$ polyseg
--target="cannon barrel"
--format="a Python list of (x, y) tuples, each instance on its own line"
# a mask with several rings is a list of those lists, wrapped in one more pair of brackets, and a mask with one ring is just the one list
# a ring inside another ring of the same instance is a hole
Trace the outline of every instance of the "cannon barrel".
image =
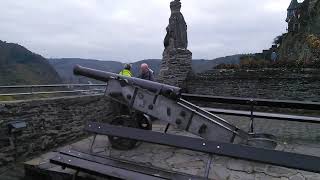
[(177, 98), (181, 96), (181, 88), (160, 83), (141, 79), (132, 77), (128, 77), (113, 73), (98, 70), (84, 67), (77, 65), (74, 68), (74, 73), (75, 75), (79, 75), (98, 80), (100, 81), (107, 82), (112, 79), (126, 80), (126, 82), (130, 85), (137, 86), (141, 88), (146, 89), (152, 92), (161, 94), (165, 96), (173, 98)]

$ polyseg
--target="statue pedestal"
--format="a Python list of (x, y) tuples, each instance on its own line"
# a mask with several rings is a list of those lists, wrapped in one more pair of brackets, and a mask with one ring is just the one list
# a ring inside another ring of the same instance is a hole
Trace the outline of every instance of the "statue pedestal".
[(185, 85), (185, 81), (187, 80), (188, 74), (192, 72), (192, 53), (188, 49), (172, 48), (166, 48), (163, 53), (163, 57), (161, 67), (158, 81), (165, 84), (176, 86), (182, 88), (186, 88)]

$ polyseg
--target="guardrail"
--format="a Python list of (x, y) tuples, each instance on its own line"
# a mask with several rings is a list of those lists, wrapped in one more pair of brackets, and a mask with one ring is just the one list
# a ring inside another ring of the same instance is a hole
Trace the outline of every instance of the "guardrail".
[[(106, 84), (54, 84), (52, 85), (24, 85), (4, 86), (0, 86), (0, 90), (2, 91), (6, 89), (10, 89), (12, 92), (12, 89), (20, 89), (18, 90), (24, 89), (28, 89), (24, 92), (20, 92), (14, 93), (11, 92), (7, 93), (0, 93), (0, 96), (17, 96), (32, 95), (51, 94), (62, 94), (69, 93), (67, 94), (74, 93), (101, 93), (105, 91)], [(43, 88), (66, 88), (66, 90), (62, 90), (42, 91), (39, 90), (37, 91), (34, 90), (39, 89)], [(83, 89), (86, 88), (91, 88), (94, 87), (102, 87), (104, 88), (87, 89)], [(82, 89), (75, 89), (77, 88), (84, 88)]]
[(203, 108), (210, 112), (215, 114), (230, 115), (238, 116), (249, 117), (251, 122), (250, 125), (250, 132), (254, 132), (254, 122), (255, 118), (263, 118), (267, 120), (282, 120), (292, 122), (309, 123), (320, 124), (320, 117), (303, 116), (299, 115), (280, 114), (261, 112), (255, 112), (255, 107), (260, 106), (276, 108), (303, 109), (301, 110), (315, 110), (320, 111), (320, 103), (316, 102), (291, 101), (279, 100), (260, 99), (246, 98), (229, 97), (215, 96), (206, 95), (190, 94), (182, 94), (182, 98), (190, 101), (205, 102), (209, 102), (226, 104), (241, 105), (245, 105), (249, 106), (250, 111), (244, 111), (229, 109)]
[(295, 122), (309, 123), (320, 124), (320, 117), (316, 117), (296, 115), (281, 114), (275, 113), (255, 112), (248, 111), (232, 110), (223, 109), (211, 108), (203, 108), (203, 109), (215, 114), (228, 115), (236, 116), (249, 117), (253, 120), (253, 118), (261, 118), (271, 120), (281, 120)]
[(286, 108), (295, 109), (314, 110), (320, 110), (320, 103), (318, 102), (310, 102), (298, 101), (278, 100), (261, 99), (245, 98), (229, 97), (215, 96), (206, 95), (188, 94), (182, 94), (182, 97), (187, 100), (191, 100), (207, 102), (211, 102), (229, 104), (245, 105), (256, 106), (265, 106), (269, 107)]
[(96, 86), (104, 87), (107, 85), (103, 84), (50, 84), (48, 85), (21, 85), (5, 86), (0, 86), (0, 89), (21, 88), (39, 88), (43, 87), (47, 88), (52, 87), (91, 87), (95, 86), (98, 87)]

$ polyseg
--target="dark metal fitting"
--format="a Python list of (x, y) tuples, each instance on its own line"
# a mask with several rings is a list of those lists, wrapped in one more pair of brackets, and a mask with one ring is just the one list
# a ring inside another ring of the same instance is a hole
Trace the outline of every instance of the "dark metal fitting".
[(180, 114), (183, 118), (184, 117), (186, 116), (186, 112), (185, 111), (181, 111)]
[(207, 125), (203, 124), (199, 129), (198, 133), (201, 134), (205, 133), (207, 129)]
[(127, 95), (127, 99), (130, 100), (131, 100), (132, 96), (131, 95)]
[(143, 99), (144, 97), (145, 96), (141, 93), (138, 93), (138, 95), (139, 99)]
[(153, 105), (150, 105), (148, 106), (149, 110), (153, 110), (154, 106), (153, 108)]
[(167, 108), (167, 115), (170, 116), (171, 116), (171, 109), (169, 108)]

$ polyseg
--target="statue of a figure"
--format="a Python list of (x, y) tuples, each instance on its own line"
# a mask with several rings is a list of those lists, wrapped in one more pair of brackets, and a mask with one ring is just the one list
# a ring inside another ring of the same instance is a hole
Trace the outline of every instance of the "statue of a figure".
[(180, 13), (181, 8), (181, 4), (180, 0), (175, 0), (170, 3), (171, 15), (169, 20), (169, 24), (166, 29), (167, 33), (165, 38), (164, 40), (164, 44), (165, 48), (170, 47), (168, 46), (175, 48), (180, 48), (187, 49), (188, 44), (187, 35), (187, 25), (181, 12)]

